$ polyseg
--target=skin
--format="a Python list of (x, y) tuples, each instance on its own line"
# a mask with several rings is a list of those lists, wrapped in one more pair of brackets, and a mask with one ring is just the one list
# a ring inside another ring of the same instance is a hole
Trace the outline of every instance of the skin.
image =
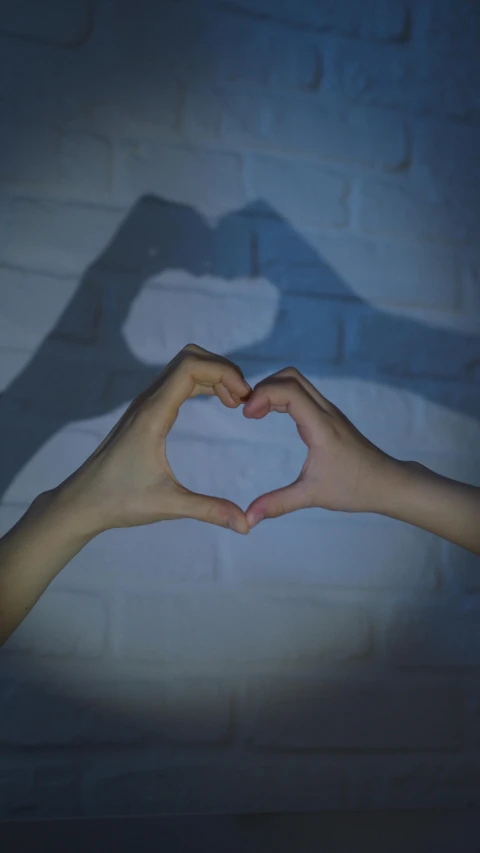
[(274, 374), (256, 385), (242, 411), (247, 418), (262, 418), (272, 411), (288, 413), (296, 423), (299, 436), (308, 448), (307, 457), (299, 477), (291, 485), (261, 496), (251, 503), (246, 513), (250, 528), (265, 518), (274, 518), (302, 508), (315, 507), (338, 511), (375, 513), (391, 517), (424, 529), (480, 555), (480, 488), (458, 482), (438, 474), (416, 462), (403, 462), (388, 455), (373, 444), (295, 368), (289, 367)]
[[(295, 368), (286, 368), (258, 383), (252, 391), (236, 364), (190, 343), (170, 362), (149, 388), (136, 398), (113, 429), (86, 462), (57, 487), (38, 496), (18, 523), (0, 541), (0, 646), (11, 635), (61, 569), (94, 537), (111, 528), (135, 526), (182, 518), (191, 518), (230, 528), (244, 535), (263, 519), (274, 518), (309, 506), (341, 511), (378, 513), (421, 527), (480, 555), (480, 489), (442, 477), (417, 463), (397, 461), (374, 445)], [(244, 513), (234, 502), (191, 492), (176, 479), (166, 457), (166, 438), (175, 421), (182, 402), (199, 394), (216, 395), (228, 408), (236, 408), (243, 402), (245, 418), (262, 418), (272, 411), (288, 413), (294, 419), (300, 437), (308, 447), (307, 459), (297, 480), (288, 486), (257, 498)]]

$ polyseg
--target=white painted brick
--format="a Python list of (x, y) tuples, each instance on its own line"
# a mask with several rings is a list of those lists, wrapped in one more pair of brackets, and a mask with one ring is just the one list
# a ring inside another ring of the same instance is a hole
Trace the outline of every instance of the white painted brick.
[[(238, 286), (231, 296), (228, 295), (228, 286), (224, 287), (224, 297), (222, 302), (207, 284), (206, 289), (164, 288), (143, 290), (135, 301), (125, 326), (125, 336), (132, 350), (140, 360), (152, 364), (167, 362), (190, 340), (214, 352), (235, 355), (237, 350), (246, 358), (282, 359), (287, 356), (284, 342), (287, 335), (291, 350), (303, 345), (302, 356), (317, 361), (334, 361), (338, 358), (340, 311), (335, 303), (318, 304), (314, 298), (293, 295), (285, 297), (281, 311), (277, 312), (278, 298), (273, 286), (265, 288), (260, 284), (256, 295), (257, 283), (249, 282), (242, 294), (238, 294)], [(256, 311), (252, 312), (253, 297)]]
[(325, 95), (318, 99), (314, 106), (309, 99), (272, 99), (268, 124), (268, 137), (271, 145), (313, 153), (321, 160), (376, 168), (388, 170), (398, 168), (406, 158), (406, 141), (404, 125), (400, 117), (392, 112), (371, 110), (367, 108), (353, 106), (343, 110), (337, 99)]
[(197, 279), (185, 273), (171, 273), (164, 276), (153, 286), (143, 288), (133, 304), (123, 330), (129, 347), (141, 361), (151, 364), (167, 363), (188, 341), (193, 341), (199, 345), (219, 354), (260, 342), (268, 336), (275, 322), (278, 304), (278, 294), (275, 287), (267, 282), (256, 282), (253, 286), (251, 280), (238, 280), (231, 284), (208, 276)]
[(210, 80), (214, 83), (234, 82), (253, 85), (306, 90), (315, 88), (318, 83), (319, 61), (313, 41), (304, 35), (273, 26), (270, 22), (264, 23), (228, 15), (217, 15), (208, 20), (200, 37), (189, 46), (187, 63), (189, 79)]
[(81, 273), (105, 247), (120, 224), (123, 217), (122, 212), (113, 209), (61, 204), (49, 201), (18, 200), (11, 201), (11, 209), (9, 226), (6, 232), (2, 254), (4, 260), (22, 267), (64, 273)]
[[(99, 443), (93, 434), (71, 431), (65, 429), (52, 437), (27, 463), (15, 478), (3, 497), (4, 503), (26, 503), (31, 501), (41, 492), (53, 488), (73, 473), (97, 447)], [(21, 440), (21, 429), (17, 433), (17, 440)], [(28, 423), (25, 421), (25, 429), (28, 430)]]
[(252, 500), (264, 491), (279, 487), (297, 478), (306, 455), (306, 447), (299, 440), (290, 451), (287, 447), (277, 446), (271, 441), (270, 446), (256, 443), (252, 440), (256, 431), (253, 426), (251, 440), (244, 443), (235, 443), (226, 440), (224, 435), (218, 443), (197, 441), (193, 437), (188, 440), (172, 437), (167, 440), (167, 455), (175, 474), (182, 484), (193, 491), (213, 495), (231, 500), (245, 509)]
[(211, 215), (219, 215), (242, 205), (244, 198), (240, 158), (236, 155), (210, 152), (178, 147), (174, 148), (156, 146), (150, 142), (121, 145), (117, 153), (114, 186), (114, 193), (122, 203), (131, 204), (142, 194), (155, 193), (167, 199), (191, 205)]
[(468, 757), (436, 756), (419, 760), (404, 769), (395, 769), (389, 773), (388, 789), (388, 800), (396, 803), (400, 809), (456, 809), (460, 810), (478, 808), (480, 800), (480, 780), (476, 761)]
[(404, 34), (406, 23), (406, 9), (401, 0), (386, 1), (369, 0), (360, 7), (349, 0), (341, 0), (341, 2), (320, 4), (314, 0), (298, 3), (293, 0), (282, 0), (278, 3), (273, 0), (226, 0), (235, 9), (242, 9), (255, 15), (260, 15), (288, 24), (358, 36), (370, 39), (396, 39)]
[[(319, 253), (319, 261), (328, 263), (354, 293), (370, 302), (451, 310), (458, 309), (460, 301), (460, 262), (458, 256), (451, 250), (440, 245), (387, 240), (373, 240), (353, 234), (343, 235), (311, 234), (306, 238)], [(295, 270), (295, 255), (289, 260), (292, 265), (292, 288), (294, 276), (302, 287), (301, 269)], [(275, 251), (280, 252), (280, 246), (275, 246)], [(287, 257), (284, 263), (290, 263)]]
[(303, 812), (307, 808), (340, 808), (347, 803), (347, 781), (345, 772), (327, 760), (312, 762), (307, 765), (305, 760), (284, 759), (281, 766), (265, 757), (250, 763), (241, 763), (237, 760), (214, 765), (205, 761), (190, 761), (181, 766), (161, 765), (132, 756), (127, 760), (120, 757), (105, 759), (85, 774), (85, 793), (90, 813), (107, 814), (133, 814), (158, 812), (160, 802), (163, 811), (178, 813), (250, 814), (282, 811)]
[(77, 288), (78, 284), (73, 278), (62, 278), (5, 268), (0, 270), (0, 290), (1, 294), (0, 317), (0, 342), (2, 346), (28, 350), (33, 350), (39, 345), (51, 330)]
[(0, 107), (0, 118), (2, 126), (0, 137), (0, 182), (6, 184), (9, 189), (35, 187), (48, 191), (60, 183), (60, 135), (55, 127), (37, 123), (18, 120), (13, 109), (2, 103)]
[[(474, 460), (478, 453), (480, 438), (480, 425), (478, 417), (467, 416), (461, 409), (457, 411), (450, 409), (443, 405), (432, 403), (425, 399), (418, 398), (416, 402), (415, 415), (416, 450), (424, 453), (435, 454), (435, 466), (439, 461), (440, 455), (447, 457), (452, 455), (457, 456), (467, 456), (470, 460)], [(478, 395), (473, 394), (472, 405), (478, 404)], [(428, 458), (424, 456), (425, 464), (429, 465)], [(453, 465), (458, 466), (461, 460), (457, 460)], [(462, 473), (466, 470), (462, 464)]]
[(63, 191), (75, 198), (80, 198), (93, 201), (104, 198), (108, 194), (111, 185), (112, 161), (111, 145), (107, 140), (100, 137), (84, 134), (70, 133), (62, 134), (61, 145), (61, 167)]
[(132, 595), (124, 599), (116, 640), (118, 654), (129, 659), (169, 663), (189, 669), (214, 670), (235, 666), (253, 668), (267, 664), (274, 667), (324, 660), (343, 660), (363, 656), (369, 649), (369, 624), (364, 612), (356, 607), (329, 604), (312, 598), (262, 596), (237, 593), (169, 597)]
[(21, 808), (27, 803), (31, 793), (33, 778), (32, 770), (30, 766), (25, 766), (17, 756), (8, 759), (3, 755), (0, 773), (0, 815), (2, 820), (16, 816), (21, 813)]
[(414, 528), (389, 519), (373, 519), (363, 517), (352, 521), (342, 513), (325, 518), (319, 512), (317, 521), (304, 521), (302, 511), (294, 516), (263, 522), (248, 535), (229, 547), (226, 539), (221, 539), (225, 546), (225, 564), (230, 566), (235, 582), (259, 585), (283, 582), (294, 584), (307, 583), (352, 589), (373, 588), (383, 589), (410, 588), (433, 588), (436, 582), (439, 559), (439, 544), (436, 538)]
[(161, 590), (166, 583), (172, 585), (214, 580), (218, 570), (217, 548), (214, 528), (193, 520), (183, 519), (173, 522), (165, 522), (133, 528), (108, 530), (90, 543), (62, 571), (62, 584), (80, 588), (101, 588), (113, 584), (117, 587), (136, 589), (144, 587)]
[[(97, 697), (86, 695), (81, 698), (62, 695), (58, 684), (55, 690), (50, 686), (21, 682), (4, 682), (2, 686), (2, 714), (4, 722), (0, 738), (3, 745), (16, 746), (44, 746), (131, 743), (139, 741), (143, 731), (132, 721), (102, 706)], [(32, 718), (31, 708), (36, 707), (36, 713)]]
[(106, 614), (103, 601), (93, 594), (47, 589), (27, 616), (3, 646), (4, 652), (28, 652), (29, 655), (96, 658), (102, 654), (105, 642), (106, 622)]
[(469, 605), (452, 606), (399, 607), (393, 615), (389, 627), (387, 636), (389, 658), (394, 665), (405, 667), (456, 667), (480, 665), (480, 623), (478, 609)]
[(476, 239), (476, 209), (474, 201), (466, 198), (460, 200), (450, 196), (448, 201), (437, 193), (428, 182), (401, 178), (385, 180), (370, 178), (363, 181), (359, 189), (358, 223), (361, 231), (379, 236), (392, 237), (404, 239), (443, 241), (450, 243), (463, 242)]
[(419, 178), (427, 178), (432, 184), (449, 197), (461, 194), (461, 198), (470, 197), (480, 191), (480, 166), (478, 154), (480, 147), (480, 128), (467, 124), (429, 120), (417, 120), (414, 125), (413, 167)]
[(299, 160), (290, 160), (260, 156), (251, 157), (249, 172), (249, 193), (252, 199), (262, 198), (272, 205), (277, 212), (296, 225), (315, 228), (340, 228), (346, 226), (348, 221), (347, 198), (348, 184), (344, 177), (321, 168), (317, 165)]
[[(174, 678), (167, 682), (126, 678), (124, 674), (114, 680), (108, 676), (101, 681), (90, 678), (70, 696), (58, 676), (53, 686), (24, 682), (4, 681), (2, 685), (2, 709), (5, 725), (0, 736), (2, 744), (19, 745), (135, 744), (146, 737), (152, 742), (169, 741), (186, 745), (224, 743), (230, 738), (232, 719), (230, 688), (221, 682), (208, 679), (190, 679)], [(31, 719), (30, 710), (33, 704), (38, 710), (35, 720)]]
[(190, 90), (184, 109), (184, 122), (186, 131), (193, 136), (218, 137), (230, 145), (243, 145), (313, 154), (320, 160), (328, 163), (391, 170), (401, 167), (407, 156), (405, 129), (401, 117), (392, 111), (352, 106), (347, 107), (329, 94), (319, 95), (313, 102), (311, 96), (257, 95), (251, 92), (222, 89), (208, 90), (198, 87)]
[[(409, 311), (409, 318), (397, 313), (379, 313), (371, 308), (354, 306), (351, 310), (347, 329), (345, 347), (346, 359), (356, 363), (362, 362), (376, 365), (376, 369), (388, 373), (412, 377), (423, 376), (453, 378), (457, 376), (469, 377), (470, 365), (480, 358), (480, 326), (478, 318), (419, 309)], [(455, 346), (445, 346), (445, 334), (449, 331), (456, 332)]]
[(457, 748), (462, 744), (465, 698), (461, 689), (455, 690), (451, 685), (433, 686), (410, 684), (402, 687), (379, 682), (362, 683), (318, 680), (292, 679), (267, 683), (251, 688), (251, 703), (258, 702), (256, 714), (251, 712), (250, 741), (260, 748), (283, 750), (337, 749), (394, 751), (398, 750), (419, 751)]
[(410, 40), (393, 45), (378, 44), (373, 45), (347, 39), (332, 39), (324, 53), (325, 85), (339, 97), (349, 99), (352, 104), (361, 104), (387, 108), (401, 108), (422, 114), (426, 113), (468, 118), (474, 116), (478, 108), (474, 88), (475, 71), (478, 66), (477, 50), (464, 39), (461, 46), (456, 47), (450, 39), (445, 38), (427, 44), (419, 42), (414, 49)]
[(274, 811), (303, 812), (310, 810), (342, 808), (348, 800), (347, 775), (342, 767), (335, 766), (331, 760), (297, 761), (293, 758), (283, 758), (281, 766), (263, 756), (246, 766), (239, 762), (225, 766), (188, 768), (189, 789), (185, 804), (191, 811), (253, 814)]
[(72, 47), (82, 43), (88, 36), (90, 25), (89, 4), (84, 0), (72, 0), (66, 5), (60, 0), (54, 0), (45, 7), (41, 9), (34, 0), (19, 0), (14, 4), (8, 3), (2, 5), (0, 16), (0, 33), (43, 42), (50, 44), (54, 43), (66, 47)]

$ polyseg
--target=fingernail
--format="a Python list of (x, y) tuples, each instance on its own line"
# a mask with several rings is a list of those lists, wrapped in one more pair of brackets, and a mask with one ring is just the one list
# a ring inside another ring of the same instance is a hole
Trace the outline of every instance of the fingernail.
[(263, 520), (264, 516), (261, 514), (256, 513), (251, 515), (252, 516), (247, 515), (247, 519), (249, 523), (250, 528), (252, 528), (258, 524), (259, 522)]
[(230, 518), (227, 524), (228, 528), (240, 534), (244, 533), (240, 520), (239, 520), (235, 518)]

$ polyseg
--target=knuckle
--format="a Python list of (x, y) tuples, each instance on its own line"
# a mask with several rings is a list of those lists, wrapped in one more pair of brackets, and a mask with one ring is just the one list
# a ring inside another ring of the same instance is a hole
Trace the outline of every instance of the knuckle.
[(297, 380), (300, 375), (298, 369), (292, 366), (289, 366), (280, 371), (280, 375), (282, 375), (286, 377), (296, 378)]

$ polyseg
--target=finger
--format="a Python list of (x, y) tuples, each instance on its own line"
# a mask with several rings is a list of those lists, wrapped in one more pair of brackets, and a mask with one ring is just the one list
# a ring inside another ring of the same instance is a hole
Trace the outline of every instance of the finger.
[(296, 379), (292, 378), (270, 378), (256, 386), (244, 407), (243, 412), (246, 417), (253, 418), (262, 418), (271, 411), (286, 412), (291, 416), (298, 426), (307, 428), (314, 418), (318, 418), (319, 414), (325, 413)]
[(273, 379), (284, 379), (288, 378), (295, 379), (314, 400), (323, 408), (328, 412), (332, 411), (334, 407), (332, 403), (320, 393), (316, 387), (296, 368), (289, 366), (278, 371), (258, 383), (255, 387), (256, 388)]
[(303, 508), (308, 504), (307, 497), (304, 485), (301, 482), (298, 481), (288, 486), (267, 493), (254, 500), (247, 509), (246, 516), (250, 529), (263, 520), (267, 518), (275, 518)]
[(183, 493), (181, 502), (182, 506), (181, 513), (183, 517), (191, 518), (234, 530), (238, 533), (245, 534), (249, 533), (249, 526), (245, 514), (237, 505), (230, 501), (193, 492), (185, 489)]
[(171, 428), (175, 420), (180, 406), (187, 399), (202, 394), (212, 395), (216, 394), (223, 403), (231, 407), (250, 395), (251, 389), (237, 366), (227, 360), (204, 351), (200, 352), (194, 351), (187, 347), (173, 360), (164, 372), (164, 376), (153, 396), (153, 402), (160, 398), (165, 407), (164, 412), (168, 412), (166, 428)]

